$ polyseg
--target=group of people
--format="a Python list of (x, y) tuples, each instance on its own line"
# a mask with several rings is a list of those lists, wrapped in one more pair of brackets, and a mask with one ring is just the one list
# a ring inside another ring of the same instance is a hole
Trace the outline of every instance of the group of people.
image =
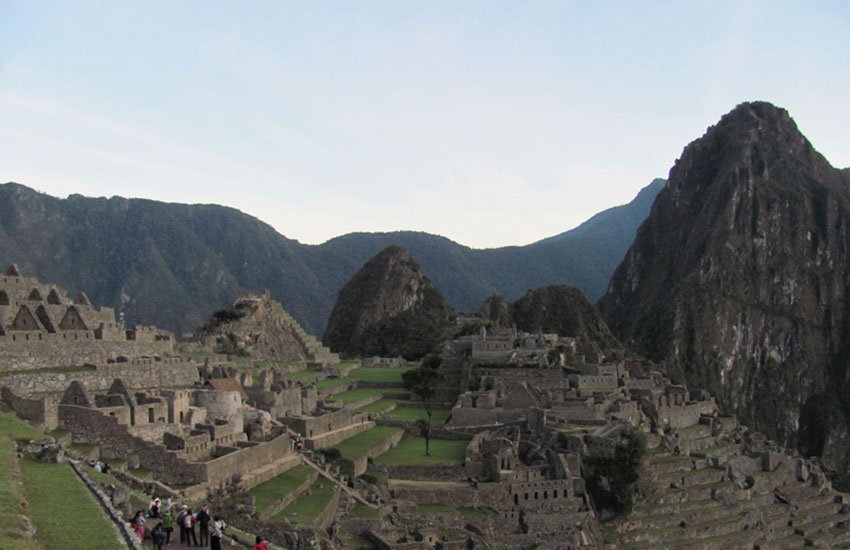
[(291, 445), (291, 449), (300, 452), (303, 446), (303, 442), (300, 432), (296, 436), (291, 436), (290, 441)]
[(212, 515), (207, 504), (195, 513), (187, 504), (179, 507), (168, 498), (164, 505), (159, 498), (153, 498), (150, 503), (147, 514), (141, 510), (137, 511), (131, 523), (141, 539), (144, 539), (146, 518), (154, 518), (160, 520), (151, 532), (154, 550), (160, 550), (169, 543), (176, 523), (180, 534), (180, 543), (189, 546), (204, 547), (208, 546), (213, 550), (221, 550), (221, 544), (226, 524), (222, 518)]

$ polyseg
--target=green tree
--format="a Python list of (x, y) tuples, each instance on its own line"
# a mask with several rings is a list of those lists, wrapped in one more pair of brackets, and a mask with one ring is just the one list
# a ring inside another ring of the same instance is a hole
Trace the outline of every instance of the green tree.
[(603, 509), (611, 511), (615, 516), (626, 515), (632, 511), (637, 484), (640, 477), (640, 470), (646, 447), (645, 437), (632, 429), (624, 431), (616, 447), (613, 457), (587, 457), (585, 463), (590, 473), (586, 476), (587, 488), (593, 499), (598, 511)]
[(421, 400), (428, 420), (418, 424), (425, 440), (425, 455), (430, 457), (431, 420), (436, 404), (437, 388), (444, 380), (441, 374), (436, 370), (428, 368), (420, 367), (402, 373), (403, 386), (406, 390), (417, 395)]

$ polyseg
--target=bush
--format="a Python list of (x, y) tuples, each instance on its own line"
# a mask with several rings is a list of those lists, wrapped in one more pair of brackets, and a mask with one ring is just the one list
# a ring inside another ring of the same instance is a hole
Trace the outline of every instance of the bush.
[(369, 484), (374, 485), (378, 482), (378, 478), (371, 474), (365, 473), (360, 476), (360, 479)]
[(342, 455), (340, 450), (336, 448), (329, 448), (327, 449), (323, 449), (319, 451), (326, 459), (331, 460), (336, 460), (340, 459)]
[(643, 457), (645, 453), (646, 443), (643, 434), (630, 429), (624, 432), (617, 446), (613, 457), (589, 457), (584, 461), (589, 474), (586, 478), (586, 486), (601, 517), (613, 515), (618, 516), (629, 514), (632, 510)]

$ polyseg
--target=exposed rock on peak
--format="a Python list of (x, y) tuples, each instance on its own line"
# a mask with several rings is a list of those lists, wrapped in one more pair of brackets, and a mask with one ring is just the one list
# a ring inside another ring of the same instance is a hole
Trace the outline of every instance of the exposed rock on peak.
[(850, 321), (850, 176), (834, 168), (811, 145), (785, 110), (764, 102), (742, 103), (687, 147), (670, 172), (670, 176), (599, 305), (612, 330), (639, 352), (666, 364), (672, 373), (686, 378), (690, 386), (707, 388), (716, 394), (722, 407), (770, 436), (810, 454), (821, 454), (834, 469), (846, 465), (849, 411), (846, 331)]
[(444, 335), (453, 325), (454, 311), (433, 284), (422, 271), (418, 263), (409, 257), (405, 249), (394, 245), (386, 248), (367, 262), (341, 290), (329, 320), (322, 342), (334, 351), (350, 355), (403, 356), (414, 360), (438, 349)]
[(209, 321), (199, 329), (199, 337), (213, 337), (211, 344), (216, 352), (247, 355), (256, 360), (281, 361), (296, 361), (300, 360), (336, 362), (338, 359), (325, 348), (312, 336), (306, 333), (290, 314), (284, 310), (280, 303), (273, 300), (268, 290), (264, 289), (258, 292), (246, 294), (235, 301), (230, 307), (215, 312)]

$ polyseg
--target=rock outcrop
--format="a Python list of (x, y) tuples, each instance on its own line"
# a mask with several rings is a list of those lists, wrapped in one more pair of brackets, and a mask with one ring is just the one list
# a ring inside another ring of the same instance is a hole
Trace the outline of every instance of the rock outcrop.
[(290, 314), (284, 310), (281, 304), (273, 300), (268, 290), (263, 290), (259, 292), (242, 296), (229, 307), (215, 312), (211, 318), (199, 331), (200, 340), (212, 338), (213, 349), (220, 353), (247, 355), (256, 360), (284, 362), (304, 360), (322, 362), (338, 362), (338, 357), (322, 346), (315, 337), (306, 333)]
[(400, 246), (390, 246), (368, 261), (340, 291), (322, 341), (335, 352), (351, 355), (403, 356), (414, 360), (439, 349), (444, 337), (453, 325), (454, 311), (415, 261)]
[(825, 464), (843, 473), (850, 462), (850, 381), (848, 332), (850, 317), (850, 175), (835, 168), (810, 145), (787, 112), (766, 102), (740, 104), (684, 150), (622, 263), (618, 267), (599, 306), (611, 329), (634, 349), (665, 365), (672, 375), (714, 393), (723, 409), (786, 445), (799, 448), (806, 455), (822, 455)]

